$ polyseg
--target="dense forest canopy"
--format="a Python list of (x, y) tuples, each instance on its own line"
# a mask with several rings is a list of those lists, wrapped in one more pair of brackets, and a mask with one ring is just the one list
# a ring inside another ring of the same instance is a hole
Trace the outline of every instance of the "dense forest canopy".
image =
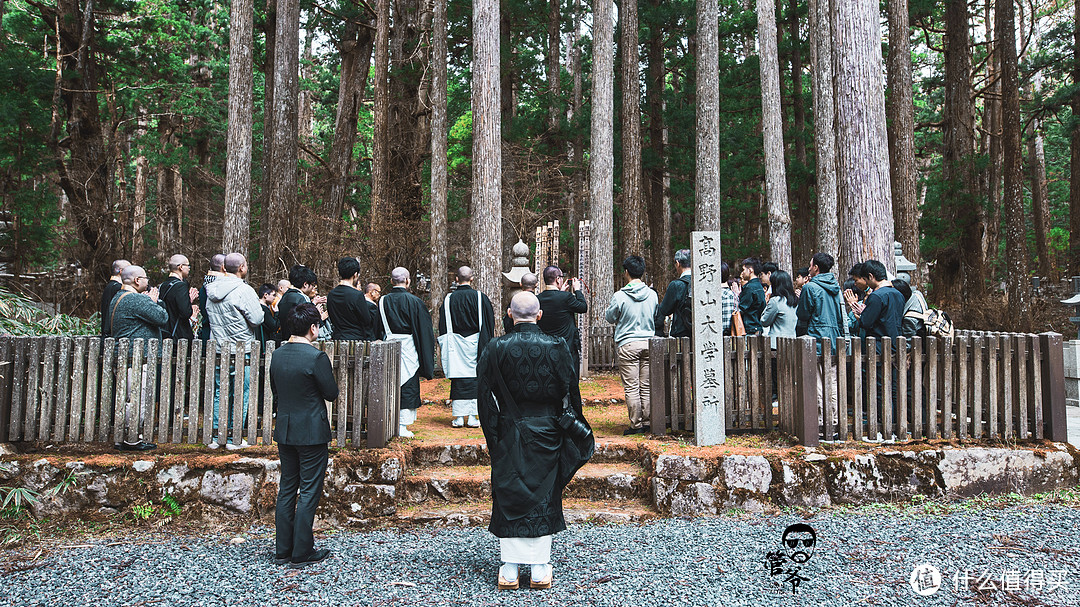
[[(88, 311), (111, 259), (125, 257), (159, 273), (170, 253), (184, 252), (201, 268), (222, 247), (249, 252), (256, 280), (279, 278), (293, 262), (307, 263), (329, 284), (339, 255), (358, 255), (365, 275), (378, 280), (397, 264), (439, 278), (460, 263), (491, 265), (477, 254), (477, 215), (498, 217), (502, 268), (508, 270), (510, 246), (550, 220), (560, 219), (563, 267), (576, 274), (576, 223), (596, 216), (596, 183), (612, 191), (611, 244), (593, 250), (613, 271), (625, 254), (642, 253), (649, 263), (648, 280), (661, 288), (672, 276), (672, 252), (687, 245), (698, 215), (699, 75), (701, 6), (686, 0), (640, 0), (633, 7), (575, 0), (237, 0), (232, 4), (203, 0), (2, 0), (0, 4), (0, 251), (8, 276), (80, 267), (83, 278), (58, 296), (64, 309)], [(1080, 150), (1076, 4), (1055, 0), (1007, 4), (986, 0), (786, 1), (768, 5), (719, 0), (716, 56), (719, 99), (718, 210), (726, 260), (756, 255), (802, 265), (822, 247), (848, 265), (859, 257), (862, 233), (888, 227), (874, 238), (901, 241), (907, 257), (921, 264), (915, 278), (943, 305), (990, 295), (1009, 280), (1011, 314), (1028, 308), (1020, 291), (1032, 275), (1052, 280), (1080, 270), (1080, 225)], [(476, 198), (476, 155), (489, 148), (473, 138), (478, 100), (489, 93), (498, 109), (501, 215)], [(473, 91), (477, 31), (497, 32), (490, 90)], [(612, 41), (594, 49), (598, 6), (611, 15)], [(498, 28), (477, 29), (476, 16), (497, 15)], [(593, 107), (614, 108), (599, 132)], [(610, 46), (615, 69), (593, 70)], [(610, 187), (596, 178), (610, 156)], [(849, 86), (853, 77), (872, 86)]]

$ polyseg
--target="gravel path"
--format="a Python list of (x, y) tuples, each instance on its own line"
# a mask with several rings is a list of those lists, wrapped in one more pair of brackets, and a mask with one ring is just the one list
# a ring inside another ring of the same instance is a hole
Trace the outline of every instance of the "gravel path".
[[(92, 546), (57, 549), (0, 577), (0, 605), (68, 606), (73, 605), (253, 605), (504, 605), (677, 606), (858, 605), (1080, 605), (1080, 510), (1058, 505), (1029, 505), (942, 516), (913, 516), (886, 510), (868, 513), (832, 511), (807, 520), (819, 535), (816, 552), (800, 573), (807, 579), (794, 594), (765, 570), (765, 553), (778, 549), (784, 527), (804, 520), (794, 516), (661, 520), (641, 525), (576, 525), (554, 538), (555, 587), (549, 591), (494, 591), (498, 541), (482, 528), (454, 529), (432, 528), (337, 533), (316, 542), (335, 551), (327, 562), (298, 571), (271, 564), (272, 529), (253, 529), (242, 544), (229, 544), (229, 536), (207, 538), (155, 536), (149, 545)], [(1013, 592), (954, 590), (953, 574), (965, 567), (974, 579), (989, 572), (1000, 589), (1005, 571), (1018, 571)], [(916, 596), (908, 581), (913, 569), (924, 562), (938, 567), (944, 579), (940, 589), (932, 596)], [(1063, 588), (1036, 587), (1040, 574), (1048, 586), (1060, 575)]]

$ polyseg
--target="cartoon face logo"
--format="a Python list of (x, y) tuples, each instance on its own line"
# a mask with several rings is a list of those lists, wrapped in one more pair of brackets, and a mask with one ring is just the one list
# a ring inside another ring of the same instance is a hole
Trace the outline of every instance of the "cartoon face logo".
[(807, 562), (813, 556), (816, 539), (816, 533), (813, 528), (808, 525), (801, 523), (797, 523), (787, 527), (784, 531), (782, 537), (782, 542), (786, 553), (793, 562), (802, 564)]

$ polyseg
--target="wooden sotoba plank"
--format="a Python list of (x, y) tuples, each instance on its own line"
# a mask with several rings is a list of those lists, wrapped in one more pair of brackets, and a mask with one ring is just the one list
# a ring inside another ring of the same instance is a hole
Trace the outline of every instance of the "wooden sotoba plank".
[(903, 337), (899, 337), (896, 341), (896, 375), (897, 379), (896, 396), (898, 413), (897, 426), (897, 435), (900, 440), (907, 440), (909, 436), (909, 394), (908, 390), (909, 360), (908, 355), (909, 341)]

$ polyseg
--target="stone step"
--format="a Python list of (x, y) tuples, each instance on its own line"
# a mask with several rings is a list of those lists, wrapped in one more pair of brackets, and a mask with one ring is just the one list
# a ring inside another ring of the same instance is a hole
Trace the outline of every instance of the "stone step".
[[(424, 504), (457, 504), (475, 502), (491, 502), (490, 466), (449, 466), (441, 468), (416, 469), (407, 473), (398, 490), (398, 502), (400, 506)], [(564, 497), (604, 501), (627, 501), (644, 500), (647, 496), (647, 474), (639, 465), (620, 463), (590, 463), (578, 471), (564, 492)]]
[[(452, 527), (486, 527), (490, 520), (491, 502), (477, 502), (461, 504), (424, 504), (398, 508), (395, 518), (397, 522), (404, 524), (421, 524)], [(581, 499), (563, 499), (564, 518), (568, 524), (590, 523), (597, 524), (619, 524), (638, 523), (658, 516), (655, 510), (643, 503), (628, 502), (615, 504)]]
[[(490, 457), (485, 443), (480, 441), (457, 444), (436, 444), (416, 443), (409, 445), (408, 462), (410, 468), (429, 468), (463, 466), (490, 466)], [(639, 440), (619, 438), (604, 438), (596, 440), (596, 451), (590, 463), (623, 463), (642, 464), (648, 455), (646, 445)]]

